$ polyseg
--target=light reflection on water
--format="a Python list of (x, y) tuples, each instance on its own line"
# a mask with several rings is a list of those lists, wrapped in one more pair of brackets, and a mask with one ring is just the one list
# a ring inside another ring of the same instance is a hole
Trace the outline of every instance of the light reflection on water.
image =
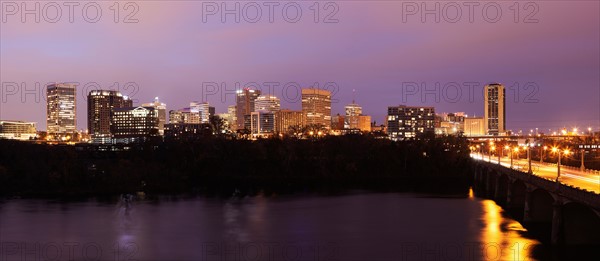
[(120, 205), (91, 201), (74, 203), (37, 200), (11, 200), (0, 202), (0, 250), (6, 260), (21, 260), (24, 247), (30, 249), (24, 252), (44, 257), (44, 246), (57, 243), (64, 256), (69, 252), (63, 242), (77, 242), (73, 260), (83, 260), (86, 255), (94, 257), (96, 248), (102, 250), (98, 259), (107, 260), (230, 260), (425, 260), (536, 260), (532, 255), (532, 248), (540, 243), (523, 235), (525, 229), (517, 222), (502, 215), (502, 209), (492, 201), (474, 198), (470, 192), (467, 198), (438, 198), (428, 195), (359, 193), (340, 196), (307, 196), (267, 197), (261, 195), (252, 197), (225, 199), (197, 198), (179, 199), (163, 198), (153, 201), (146, 200), (134, 202), (128, 211)]

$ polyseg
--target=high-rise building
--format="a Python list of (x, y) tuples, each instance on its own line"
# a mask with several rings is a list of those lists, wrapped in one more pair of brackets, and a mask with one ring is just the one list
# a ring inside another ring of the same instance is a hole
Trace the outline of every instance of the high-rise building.
[(290, 131), (290, 129), (294, 128), (299, 131), (305, 124), (305, 120), (304, 115), (302, 111), (297, 111), (287, 110), (283, 109), (275, 113), (275, 123), (276, 121), (275, 131), (279, 133), (286, 133)]
[(113, 109), (111, 120), (111, 132), (116, 143), (127, 143), (137, 141), (142, 141), (159, 135), (158, 128), (159, 130), (159, 122), (158, 111), (153, 107), (144, 107), (140, 106), (138, 107), (131, 107), (117, 108)]
[[(164, 126), (166, 123), (166, 114), (167, 110), (166, 108), (166, 104), (160, 102), (158, 97), (155, 97), (155, 98), (154, 102), (148, 103), (144, 103), (143, 102), (142, 107), (152, 107), (156, 109), (158, 114), (159, 122), (159, 135), (164, 135)], [(130, 105), (126, 107), (130, 107), (133, 105)]]
[(255, 136), (259, 136), (272, 135), (275, 130), (275, 114), (272, 112), (264, 110), (260, 111), (251, 112), (250, 117), (250, 133)]
[(331, 119), (331, 92), (326, 90), (322, 90), (314, 88), (309, 88), (307, 89), (302, 89), (302, 109), (305, 116), (307, 126), (308, 125), (320, 125), (326, 127), (324, 128), (330, 129)]
[(131, 107), (132, 105), (132, 100), (121, 94), (120, 92), (112, 90), (93, 90), (88, 93), (87, 100), (87, 105), (88, 113), (87, 118), (88, 122), (88, 132), (93, 142), (98, 143), (110, 143), (112, 138), (110, 126), (111, 124), (111, 116), (112, 110), (116, 108)]
[(434, 134), (434, 123), (435, 111), (433, 107), (416, 107), (400, 105), (401, 106), (394, 106), (388, 107), (387, 120), (387, 128), (388, 136), (393, 140), (402, 140), (416, 138), (428, 133)]
[(261, 95), (255, 100), (254, 109), (254, 111), (265, 111), (276, 112), (280, 110), (280, 99), (272, 95)]
[(235, 105), (229, 105), (228, 108), (227, 113), (230, 114), (229, 122), (229, 126), (230, 130), (235, 131), (237, 128), (237, 106)]
[[(250, 113), (254, 111), (255, 107), (255, 101), (261, 94), (260, 90), (256, 90), (245, 88), (241, 90), (237, 90), (236, 95), (236, 129), (244, 129), (246, 124), (245, 124), (250, 118)], [(247, 116), (246, 118), (243, 116)]]
[(208, 123), (210, 118), (210, 107), (208, 102), (191, 102), (190, 105), (190, 112), (195, 114), (196, 112), (199, 116), (200, 123)]
[(485, 86), (484, 93), (484, 111), (485, 129), (488, 135), (495, 135), (504, 134), (506, 125), (505, 108), (505, 89), (503, 85), (498, 83), (494, 83)]
[(55, 84), (51, 84), (47, 86), (47, 130), (48, 134), (59, 135), (76, 132), (76, 84), (68, 83), (57, 83)]
[(36, 123), (32, 122), (12, 121), (0, 120), (0, 139), (6, 139), (27, 140), (34, 139), (37, 134), (36, 127)]

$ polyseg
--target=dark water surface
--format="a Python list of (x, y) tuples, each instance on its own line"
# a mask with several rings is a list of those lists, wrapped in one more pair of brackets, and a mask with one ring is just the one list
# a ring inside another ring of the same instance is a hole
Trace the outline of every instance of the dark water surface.
[(162, 197), (154, 200), (134, 200), (128, 208), (124, 203), (92, 200), (74, 202), (16, 199), (0, 201), (0, 260), (314, 260), (532, 260), (546, 260), (550, 256), (541, 244), (527, 235), (526, 230), (517, 222), (503, 214), (501, 209), (493, 201), (475, 198), (442, 198), (429, 195), (394, 193), (370, 193), (363, 192), (334, 196), (297, 195), (293, 196), (258, 196), (230, 199), (220, 199), (203, 197), (185, 198)]

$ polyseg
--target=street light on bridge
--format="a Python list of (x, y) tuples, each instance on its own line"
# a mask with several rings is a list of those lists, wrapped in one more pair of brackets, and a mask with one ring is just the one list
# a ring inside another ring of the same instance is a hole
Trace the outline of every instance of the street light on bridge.
[(559, 182), (560, 177), (561, 163), (561, 155), (563, 154), (566, 156), (570, 154), (570, 150), (569, 149), (565, 149), (561, 151), (559, 148), (555, 147), (553, 147), (552, 150), (553, 153), (557, 153), (558, 155), (557, 171), (557, 175), (556, 182)]

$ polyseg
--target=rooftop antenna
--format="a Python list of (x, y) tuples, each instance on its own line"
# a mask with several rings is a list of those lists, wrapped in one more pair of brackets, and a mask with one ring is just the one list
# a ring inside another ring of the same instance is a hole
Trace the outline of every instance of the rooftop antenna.
[(355, 104), (355, 91), (357, 90), (353, 89), (353, 98), (352, 103)]

